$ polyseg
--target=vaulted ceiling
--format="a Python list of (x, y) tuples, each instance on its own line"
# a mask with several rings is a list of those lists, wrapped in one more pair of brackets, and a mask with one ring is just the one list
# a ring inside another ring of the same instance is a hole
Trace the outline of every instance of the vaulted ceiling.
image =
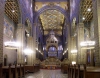
[(54, 30), (56, 34), (61, 35), (62, 35), (62, 31), (64, 20), (64, 15), (60, 12), (56, 10), (47, 10), (43, 12), (40, 16), (40, 20), (41, 20), (44, 32), (45, 35), (49, 33), (49, 31)]

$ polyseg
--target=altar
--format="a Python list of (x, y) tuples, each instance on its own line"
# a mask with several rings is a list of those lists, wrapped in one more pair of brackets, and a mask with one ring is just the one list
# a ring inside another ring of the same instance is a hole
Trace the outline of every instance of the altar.
[(48, 69), (56, 69), (57, 67), (57, 65), (46, 65), (44, 66)]
[(41, 67), (44, 69), (48, 69), (52, 70), (60, 68), (61, 61), (58, 59), (54, 57), (49, 57), (41, 63)]

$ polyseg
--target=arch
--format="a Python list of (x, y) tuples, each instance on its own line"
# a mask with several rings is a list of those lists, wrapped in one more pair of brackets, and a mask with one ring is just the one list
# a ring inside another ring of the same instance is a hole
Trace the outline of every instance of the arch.
[(4, 56), (4, 66), (7, 66), (7, 63), (8, 57), (6, 53)]
[(56, 45), (52, 45), (54, 44), (50, 45), (47, 45), (46, 48), (47, 52), (48, 51), (50, 47), (55, 47), (56, 49), (57, 50), (58, 50), (58, 46)]
[(70, 17), (68, 9), (67, 11), (62, 8), (59, 6), (54, 5), (52, 6), (48, 5), (43, 7), (41, 9), (35, 13), (34, 17), (35, 19), (34, 18), (33, 23), (37, 23), (38, 18), (40, 14), (47, 10), (52, 10), (50, 9), (55, 10), (56, 10), (62, 13), (64, 16), (66, 20), (65, 20), (69, 25)]

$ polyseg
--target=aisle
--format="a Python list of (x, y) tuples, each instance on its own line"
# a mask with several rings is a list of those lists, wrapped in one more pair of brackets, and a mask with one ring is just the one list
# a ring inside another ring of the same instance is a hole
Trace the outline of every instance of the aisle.
[(40, 70), (39, 72), (31, 74), (29, 74), (24, 78), (67, 78), (67, 74), (65, 74), (61, 73), (61, 70)]

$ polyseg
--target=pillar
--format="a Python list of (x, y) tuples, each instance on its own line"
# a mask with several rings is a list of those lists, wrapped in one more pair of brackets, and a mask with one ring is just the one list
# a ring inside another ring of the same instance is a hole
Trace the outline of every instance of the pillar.
[(4, 26), (3, 28), (4, 24), (4, 0), (0, 0), (0, 63), (3, 63), (3, 34)]
[(23, 53), (24, 48), (25, 44), (24, 46), (25, 40), (25, 32), (24, 25), (22, 24), (18, 24), (18, 26), (16, 32), (16, 41), (20, 43), (20, 46), (17, 50), (17, 63), (19, 64), (23, 64), (24, 62), (24, 51)]
[(28, 55), (27, 56), (27, 64), (29, 65), (33, 65), (33, 59), (34, 61), (33, 57), (34, 59), (34, 53), (33, 49), (34, 51), (33, 47), (34, 43), (33, 45), (33, 37), (31, 36), (29, 37), (28, 38), (27, 42), (28, 40), (28, 45), (27, 43), (28, 48), (32, 50), (33, 52)]
[(80, 44), (83, 40), (84, 42), (84, 24), (83, 23), (79, 23), (78, 25), (77, 34), (77, 51), (78, 49), (77, 56), (77, 62), (78, 64), (82, 64), (83, 62), (84, 57), (84, 53), (81, 48)]
[[(71, 50), (77, 50), (76, 45), (76, 37), (71, 37)], [(71, 61), (76, 61), (77, 53), (71, 53)]]
[(94, 27), (94, 39), (96, 43), (95, 46), (95, 64), (96, 66), (100, 66), (100, 0), (92, 0), (93, 2), (93, 13)]
[(70, 28), (67, 24), (67, 28), (68, 36), (67, 34), (68, 40), (67, 38), (68, 46), (68, 58), (71, 64), (71, 42), (70, 38), (71, 40), (70, 32)]
[(33, 44), (34, 42), (33, 49), (34, 53), (33, 58), (33, 63), (35, 63), (36, 57), (36, 29), (37, 23), (34, 23), (33, 30)]

